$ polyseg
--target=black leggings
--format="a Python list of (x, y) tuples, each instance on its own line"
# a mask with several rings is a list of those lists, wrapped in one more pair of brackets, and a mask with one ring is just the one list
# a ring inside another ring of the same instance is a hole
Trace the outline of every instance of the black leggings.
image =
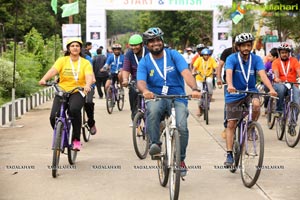
[[(80, 141), (81, 128), (82, 121), (81, 114), (81, 110), (84, 104), (85, 100), (79, 92), (77, 92), (75, 93), (70, 95), (69, 99), (69, 103), (68, 112), (70, 118), (72, 122), (73, 130), (73, 140), (76, 139), (79, 141)], [(60, 108), (61, 104), (60, 99), (58, 96), (55, 96), (53, 103), (51, 112), (50, 117), (50, 122), (53, 129), (55, 125), (55, 120), (56, 116), (59, 116)]]

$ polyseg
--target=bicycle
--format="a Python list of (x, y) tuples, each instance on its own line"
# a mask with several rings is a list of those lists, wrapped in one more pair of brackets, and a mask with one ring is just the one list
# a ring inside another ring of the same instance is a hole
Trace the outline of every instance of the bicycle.
[(52, 170), (52, 174), (53, 178), (57, 178), (57, 171), (59, 167), (60, 153), (64, 153), (65, 149), (67, 149), (68, 161), (71, 165), (75, 164), (75, 163), (77, 156), (77, 150), (73, 150), (72, 140), (73, 130), (71, 120), (68, 115), (67, 109), (68, 105), (68, 100), (70, 96), (74, 91), (79, 90), (83, 90), (83, 88), (81, 87), (77, 87), (67, 92), (61, 91), (58, 86), (57, 83), (52, 82), (48, 82), (45, 86), (54, 86), (55, 90), (55, 95), (59, 97), (61, 99), (60, 114), (56, 119), (54, 130), (52, 146), (53, 154), (52, 167), (51, 165)]
[(111, 83), (109, 87), (106, 92), (106, 104), (107, 112), (110, 114), (112, 114), (114, 106), (117, 101), (117, 106), (119, 111), (122, 111), (124, 106), (124, 89), (119, 87), (118, 82), (118, 81), (113, 80), (115, 79), (114, 76), (111, 80)]
[[(249, 96), (250, 100), (249, 106), (244, 104), (242, 105), (243, 112), (242, 117), (238, 120), (236, 129), (234, 137), (233, 152), (233, 158), (234, 162), (230, 170), (233, 174), (238, 168), (240, 168), (241, 176), (243, 183), (246, 187), (251, 188), (257, 181), (259, 177), (262, 167), (264, 155), (264, 138), (263, 131), (261, 125), (257, 122), (252, 120), (252, 110), (253, 106), (252, 103), (253, 95), (266, 96), (271, 96), (265, 93), (254, 92), (250, 91), (237, 91), (238, 94), (245, 94)], [(240, 166), (238, 165), (240, 162)]]
[[(138, 104), (137, 102), (138, 107), (138, 111), (135, 115), (133, 122), (132, 132), (134, 149), (137, 156), (141, 159), (145, 159), (147, 156), (149, 149), (149, 145), (150, 141), (149, 136), (147, 133), (146, 122), (146, 109), (145, 100), (142, 94), (138, 93)], [(132, 80), (130, 84), (129, 82), (129, 86), (135, 88), (137, 92), (136, 83)]]
[(178, 199), (179, 195), (180, 183), (180, 178), (181, 170), (180, 165), (181, 161), (180, 152), (180, 136), (176, 126), (175, 98), (180, 98), (191, 99), (191, 96), (181, 95), (156, 95), (155, 100), (164, 98), (171, 99), (171, 113), (166, 113), (165, 115), (163, 124), (165, 125), (164, 129), (160, 132), (160, 141), (162, 142), (161, 147), (161, 154), (153, 155), (152, 158), (153, 160), (157, 160), (159, 181), (161, 186), (165, 187), (169, 179), (169, 189), (170, 199)]
[(87, 115), (85, 110), (85, 106), (83, 106), (82, 111), (82, 133), (84, 141), (87, 142), (90, 140), (91, 132), (91, 130), (89, 126), (88, 125), (88, 120)]
[[(299, 117), (300, 106), (297, 103), (293, 102), (293, 85), (299, 83), (289, 82), (285, 82), (285, 86), (289, 89), (290, 93), (290, 95), (286, 96), (284, 99), (283, 114), (278, 117), (276, 121), (276, 131), (278, 140), (282, 140), (284, 135), (285, 135), (286, 142), (289, 147), (294, 147), (298, 144), (300, 137), (299, 129), (300, 127), (300, 123), (298, 119)], [(285, 133), (286, 131), (287, 129), (287, 133)]]

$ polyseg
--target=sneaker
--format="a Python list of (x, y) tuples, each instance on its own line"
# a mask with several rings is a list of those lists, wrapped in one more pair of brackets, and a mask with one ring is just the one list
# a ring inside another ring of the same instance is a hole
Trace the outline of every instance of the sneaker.
[(81, 145), (80, 141), (79, 141), (75, 139), (73, 142), (73, 150), (75, 150), (80, 151)]
[(225, 167), (231, 167), (233, 164), (234, 163), (232, 154), (228, 153), (227, 156), (226, 161), (224, 163)]
[(152, 155), (159, 154), (161, 151), (161, 147), (157, 144), (152, 144), (150, 147), (149, 154)]
[(91, 135), (95, 135), (97, 131), (95, 124), (94, 126), (90, 128), (90, 131)]
[(184, 161), (181, 161), (180, 166), (181, 173), (181, 177), (183, 177), (187, 175), (187, 168)]

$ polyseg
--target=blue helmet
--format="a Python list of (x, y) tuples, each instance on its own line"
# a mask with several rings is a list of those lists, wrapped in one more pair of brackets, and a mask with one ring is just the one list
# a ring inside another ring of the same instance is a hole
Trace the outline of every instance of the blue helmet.
[(211, 53), (211, 52), (208, 48), (204, 48), (201, 52), (201, 55), (210, 55)]

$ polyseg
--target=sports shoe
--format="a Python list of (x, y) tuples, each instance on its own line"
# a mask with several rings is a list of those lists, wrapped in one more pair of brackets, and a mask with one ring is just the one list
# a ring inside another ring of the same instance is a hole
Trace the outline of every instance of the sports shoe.
[(81, 145), (80, 141), (79, 141), (75, 139), (73, 142), (73, 150), (75, 150), (80, 151)]
[(149, 154), (152, 155), (159, 154), (161, 151), (161, 147), (157, 144), (152, 144), (150, 147)]
[(97, 130), (95, 124), (94, 125), (94, 126), (90, 128), (90, 131), (91, 135), (95, 135), (97, 132)]
[(187, 175), (187, 168), (184, 161), (181, 161), (180, 165), (181, 177), (183, 177)]
[(227, 157), (225, 162), (224, 163), (225, 167), (231, 167), (233, 164), (234, 163), (232, 154), (228, 153), (227, 152)]

